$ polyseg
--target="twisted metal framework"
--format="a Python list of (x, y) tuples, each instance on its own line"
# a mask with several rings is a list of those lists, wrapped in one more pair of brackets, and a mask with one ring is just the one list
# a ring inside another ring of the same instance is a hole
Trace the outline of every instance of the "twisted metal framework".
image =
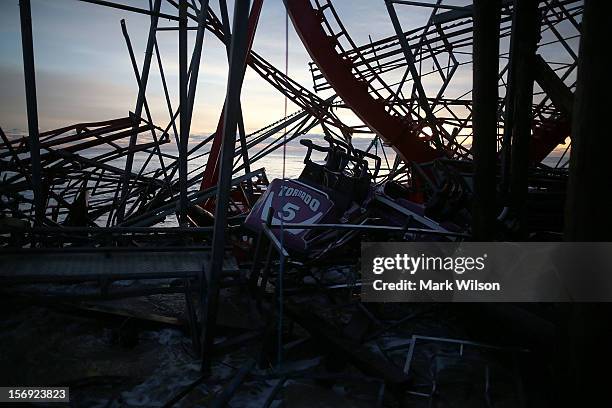
[[(345, 62), (356, 80), (367, 85), (368, 92), (374, 100), (383, 105), (390, 116), (410, 120), (422, 140), (433, 146), (441, 142), (447, 155), (454, 158), (471, 159), (471, 87), (461, 81), (471, 73), (473, 38), (472, 6), (453, 7), (438, 1), (434, 4), (386, 0), (386, 4), (397, 35), (385, 38), (357, 47), (342, 22), (340, 15), (330, 1), (316, 0), (313, 8), (338, 57)], [(533, 128), (535, 143), (542, 143), (541, 148), (533, 158), (533, 162), (540, 162), (570, 134), (567, 120), (572, 103), (557, 94), (571, 94), (575, 87), (575, 72), (577, 64), (577, 46), (583, 5), (581, 1), (555, 1), (540, 2), (540, 37), (538, 45), (539, 63), (536, 79), (539, 86), (534, 93)], [(503, 3), (500, 33), (501, 47), (499, 81), (500, 88), (498, 150), (502, 148), (502, 131), (504, 127), (507, 83), (509, 68), (509, 54), (513, 5), (510, 0)], [(402, 29), (396, 8), (411, 8), (424, 6), (433, 8), (426, 26), (408, 30)], [(314, 89), (319, 92), (337, 89), (337, 79), (322, 71), (320, 61), (310, 62)], [(567, 167), (568, 143), (563, 153), (552, 166)], [(335, 106), (352, 109), (359, 101), (346, 101)], [(393, 144), (394, 135), (377, 134)], [(304, 4), (298, 0), (289, 4)]]
[[(232, 34), (225, 0), (220, 0), (220, 19), (206, 1), (164, 0), (177, 10), (177, 15), (160, 12), (161, 0), (151, 1), (149, 10), (107, 1), (79, 0), (151, 16), (146, 58), (141, 68), (135, 61), (126, 23), (121, 24), (139, 92), (135, 112), (124, 118), (94, 123), (82, 123), (40, 134), (40, 158), (31, 156), (32, 136), (10, 137), (0, 132), (3, 141), (0, 157), (2, 169), (2, 214), (46, 226), (74, 225), (95, 227), (134, 226), (154, 226), (178, 211), (182, 223), (189, 207), (214, 195), (215, 175), (204, 185), (206, 169), (216, 166), (221, 128), (188, 150), (188, 133), (195, 96), (204, 31), (209, 31), (229, 49)], [(250, 188), (266, 175), (251, 168), (284, 144), (318, 129), (333, 138), (350, 141), (353, 136), (371, 137), (367, 147), (385, 158), (386, 167), (379, 173), (378, 182), (397, 175), (408, 161), (424, 162), (440, 156), (456, 159), (471, 159), (471, 87), (462, 80), (472, 67), (472, 6), (455, 6), (443, 0), (427, 3), (386, 0), (386, 7), (396, 35), (360, 45), (353, 40), (331, 0), (288, 0), (284, 1), (296, 29), (314, 60), (310, 65), (315, 93), (294, 81), (247, 46), (246, 65), (301, 109), (253, 133), (246, 134), (241, 113), (238, 122), (239, 137), (235, 147), (233, 175), (244, 174), (233, 183), (235, 189)], [(583, 4), (576, 0), (546, 0), (540, 2), (540, 35), (533, 109), (532, 161), (543, 168), (567, 168), (569, 142), (547, 166), (541, 162), (569, 136), (569, 120), (577, 60), (577, 48)], [(181, 64), (181, 100), (173, 102), (168, 91), (163, 61), (155, 38), (164, 31), (198, 31), (189, 65), (185, 58)], [(498, 103), (498, 151), (502, 151), (507, 125), (506, 93), (509, 69), (508, 58), (512, 28), (513, 2), (503, 2), (500, 31), (501, 47), (499, 81), (501, 97)], [(151, 63), (158, 66), (170, 120), (164, 127), (155, 126), (145, 94)], [(431, 7), (429, 19), (423, 27), (404, 29), (398, 15), (399, 8)], [(340, 119), (348, 108), (364, 122), (350, 127)], [(261, 2), (256, 1), (251, 11), (254, 22), (249, 29), (254, 31)], [(159, 16), (180, 24), (159, 27)], [(30, 192), (37, 181), (42, 187), (36, 198)], [(35, 202), (44, 203), (37, 216)], [(40, 159), (40, 174), (32, 170)], [(142, 161), (135, 163), (134, 155), (142, 155)], [(234, 202), (235, 209), (242, 208), (240, 203)], [(287, 127), (287, 138), (281, 137)]]
[[(77, 0), (152, 17), (142, 67), (137, 64), (126, 23), (120, 22), (139, 93), (134, 112), (120, 119), (78, 124), (38, 133), (31, 22), (29, 0), (20, 0), (29, 130), (28, 136), (8, 136), (0, 129), (2, 144), (0, 152), (0, 251), (13, 257), (13, 265), (23, 265), (20, 259), (38, 254), (39, 264), (59, 254), (63, 265), (72, 265), (74, 253), (86, 260), (80, 274), (68, 276), (40, 266), (43, 273), (8, 277), (8, 282), (89, 281), (98, 280), (105, 298), (109, 280), (183, 278), (183, 286), (141, 287), (116, 296), (139, 296), (152, 293), (183, 293), (194, 349), (201, 352), (203, 371), (207, 373), (213, 351), (221, 282), (250, 288), (260, 306), (270, 275), (273, 250), (278, 252), (283, 263), (288, 255), (271, 230), (271, 212), (253, 248), (242, 226), (245, 215), (268, 184), (264, 169), (252, 169), (271, 153), (299, 137), (319, 130), (351, 151), (357, 138), (367, 141), (367, 152), (374, 151), (384, 165), (373, 182), (419, 180), (419, 175), (445, 161), (419, 165), (440, 157), (464, 161), (456, 166), (467, 168), (482, 155), (472, 151), (472, 84), (462, 80), (471, 76), (474, 25), (472, 6), (455, 6), (439, 0), (434, 4), (400, 0), (383, 0), (396, 35), (357, 45), (331, 0), (284, 0), (288, 14), (314, 62), (310, 64), (315, 93), (294, 81), (251, 49), (263, 0), (254, 0), (249, 15), (249, 0), (236, 0), (232, 31), (225, 0), (219, 0), (221, 18), (216, 17), (207, 0), (165, 0), (178, 14), (161, 13), (162, 0), (150, 0), (148, 10), (104, 0)], [(510, 59), (518, 5), (535, 3), (503, 2), (500, 30), (501, 48), (498, 85), (503, 95), (497, 102), (497, 151), (489, 138), (491, 166), (485, 172), (492, 190), (489, 199), (495, 205), (497, 152), (506, 163), (513, 131), (511, 120), (518, 116), (532, 149), (523, 149), (519, 158), (540, 168), (530, 175), (543, 175), (541, 185), (557, 185), (551, 176), (567, 167), (567, 148), (554, 163), (543, 162), (569, 134), (582, 6), (578, 0), (545, 0), (539, 2), (539, 37), (534, 69), (537, 86), (522, 105), (512, 98), (513, 63)], [(227, 94), (215, 132), (190, 148), (188, 144), (204, 37), (207, 30), (226, 46), (229, 65)], [(247, 66), (299, 107), (298, 111), (247, 135), (240, 104), (241, 83)], [(467, 233), (402, 225), (334, 224), (282, 224), (282, 228), (309, 228), (346, 233), (333, 244), (339, 246), (359, 232), (394, 234), (430, 234), (468, 238)], [(156, 35), (166, 31), (179, 31), (179, 101), (171, 99)], [(156, 126), (146, 97), (151, 65), (157, 63), (169, 117), (166, 126)], [(381, 364), (363, 348), (345, 348), (354, 360), (391, 384), (406, 384), (407, 376), (392, 365)], [(396, 8), (431, 7), (427, 25), (405, 31)], [(550, 220), (543, 219), (541, 229), (549, 232), (548, 223), (560, 224), (551, 202), (558, 204), (561, 188), (553, 188), (541, 204)], [(109, 258), (124, 253), (132, 254), (134, 268), (100, 274), (90, 265), (104, 264), (107, 270), (115, 265)], [(249, 281), (238, 267), (224, 265), (242, 250), (253, 255)], [(311, 322), (291, 305), (290, 314), (304, 329), (320, 333), (321, 319)], [(282, 273), (277, 274), (279, 301), (279, 361), (283, 351)], [(527, 164), (511, 182), (527, 195)], [(226, 232), (235, 233), (234, 253), (226, 259)], [(188, 58), (187, 30), (197, 31), (190, 62)], [(350, 126), (342, 121), (347, 109), (363, 122)], [(259, 254), (267, 241), (267, 257), (259, 278)], [(199, 288), (200, 310), (198, 318), (192, 298), (195, 286)], [(172, 261), (184, 259), (187, 252), (194, 252), (190, 268)], [(163, 223), (175, 215), (180, 227), (162, 227)], [(532, 115), (512, 115), (513, 104)], [(160, 16), (179, 25), (158, 26)], [(521, 221), (522, 215), (510, 218), (506, 206), (500, 216)], [(346, 288), (353, 289), (354, 275), (348, 274)], [(497, 215), (482, 211), (485, 224)], [(518, 209), (528, 201), (524, 198), (511, 208)], [(475, 138), (482, 141), (482, 122)], [(462, 190), (456, 200), (464, 206)], [(471, 237), (484, 236), (473, 228)], [(409, 219), (417, 213), (401, 212)], [(487, 55), (495, 60), (497, 49)], [(482, 111), (483, 98), (476, 98)], [(449, 197), (441, 194), (438, 203)]]

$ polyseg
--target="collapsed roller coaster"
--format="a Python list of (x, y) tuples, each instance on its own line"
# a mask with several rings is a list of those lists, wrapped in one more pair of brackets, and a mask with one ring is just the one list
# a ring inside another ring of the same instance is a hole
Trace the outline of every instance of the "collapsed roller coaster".
[[(246, 64), (302, 110), (248, 135), (240, 122), (233, 174), (249, 173), (252, 167), (284, 144), (307, 134), (319, 125), (329, 138), (350, 142), (352, 135), (371, 137), (369, 149), (383, 152), (395, 150), (384, 155), (397, 159), (384, 163), (376, 181), (408, 174), (405, 168), (408, 163), (425, 163), (437, 158), (471, 159), (471, 85), (462, 83), (462, 73), (471, 69), (473, 40), (472, 6), (447, 6), (441, 2), (431, 3), (431, 14), (425, 26), (406, 30), (401, 24), (397, 9), (421, 7), (428, 5), (386, 1), (387, 7), (396, 35), (357, 46), (342, 21), (340, 13), (330, 1), (286, 1), (291, 21), (313, 60), (310, 65), (315, 93), (288, 77), (256, 53), (251, 47), (263, 1), (254, 1), (247, 29)], [(189, 134), (179, 134), (182, 101), (172, 103), (165, 87), (170, 120), (163, 128), (153, 125), (145, 94), (151, 65), (157, 61), (165, 85), (164, 71), (156, 40), (159, 32), (178, 28), (158, 26), (160, 2), (154, 2), (152, 10), (131, 10), (153, 15), (143, 68), (135, 65), (127, 27), (123, 27), (140, 90), (135, 112), (128, 117), (97, 123), (83, 123), (28, 136), (7, 138), (3, 133), (4, 214), (19, 214), (18, 218), (35, 220), (35, 203), (40, 203), (39, 225), (57, 226), (65, 221), (80, 201), (78, 197), (87, 191), (89, 206), (83, 220), (83, 226), (153, 225), (169, 213), (159, 209), (186, 198), (177, 192), (187, 189), (194, 196), (216, 184), (223, 127), (223, 114), (215, 133), (194, 147), (175, 156), (163, 151), (164, 144), (180, 144)], [(582, 8), (581, 1), (555, 1), (540, 2), (538, 44), (533, 97), (531, 163), (544, 170), (562, 169), (568, 166), (569, 122), (577, 61), (576, 47)], [(512, 2), (503, 2), (499, 36), (502, 43), (500, 55), (497, 147), (500, 152), (510, 138), (512, 115), (507, 84), (511, 77), (510, 47), (512, 27)], [(188, 1), (186, 17), (195, 23), (198, 34), (194, 48), (186, 98), (187, 117), (193, 108), (204, 31), (212, 33), (230, 49), (229, 17), (223, 9), (221, 21), (204, 1), (205, 13)], [(363, 123), (350, 126), (342, 122), (342, 110), (351, 110)], [(33, 137), (39, 138), (40, 166), (29, 153)], [(96, 157), (88, 157), (87, 148), (106, 146), (109, 152)], [(139, 152), (147, 155), (142, 168), (133, 170), (133, 156)], [(180, 174), (187, 162), (199, 163), (186, 174)], [(38, 195), (23, 196), (32, 186), (39, 185)], [(153, 136), (150, 143), (139, 143), (139, 136)], [(117, 146), (117, 142), (129, 140), (129, 148)], [(122, 7), (113, 3), (90, 1), (95, 4)], [(124, 157), (125, 166), (115, 164)], [(287, 138), (279, 137), (286, 128)], [(180, 3), (169, 1), (178, 9)], [(184, 212), (189, 202), (180, 206)]]
[[(361, 44), (351, 38), (350, 27), (342, 21), (344, 2), (327, 0), (283, 0), (289, 18), (310, 58), (312, 86), (301, 84), (258, 54), (255, 35), (264, 0), (236, 1), (232, 24), (225, 0), (219, 0), (219, 17), (207, 0), (152, 0), (149, 9), (103, 0), (74, 0), (151, 17), (143, 64), (137, 63), (125, 21), (121, 25), (138, 91), (135, 109), (123, 118), (73, 124), (58, 129), (38, 131), (30, 0), (20, 0), (20, 7), (28, 122), (27, 135), (5, 134), (1, 128), (0, 246), (15, 269), (1, 280), (12, 283), (104, 280), (107, 291), (109, 280), (133, 279), (136, 271), (119, 268), (110, 278), (97, 273), (74, 274), (34, 273), (38, 262), (67, 262), (56, 257), (76, 251), (84, 262), (106, 262), (99, 252), (115, 254), (154, 252), (150, 260), (142, 260), (142, 279), (157, 278), (201, 279), (201, 317), (203, 351), (212, 348), (219, 289), (225, 278), (265, 293), (273, 258), (283, 265), (291, 255), (304, 264), (323, 262), (330, 253), (345, 255), (350, 242), (364, 236), (382, 239), (518, 239), (555, 240), (561, 238), (580, 36), (584, 3), (577, 0), (543, 0), (530, 7), (511, 0), (498, 1), (496, 49), (474, 35), (481, 28), (476, 5), (396, 0), (383, 0), (394, 34)], [(201, 60), (205, 32), (214, 35), (226, 48), (229, 63), (227, 93), (214, 133), (197, 143), (189, 143)], [(472, 115), (478, 102), (477, 66), (484, 51), (493, 56), (490, 82), (498, 85), (488, 107), (494, 119), (489, 128), (489, 177), (494, 184), (489, 211), (495, 214), (488, 232), (481, 232), (472, 212), (480, 202), (479, 181), (478, 120)], [(255, 132), (247, 133), (239, 97), (246, 69), (253, 71), (299, 109)], [(263, 165), (270, 154), (299, 139), (304, 153), (304, 169), (298, 179), (268, 181)], [(179, 33), (179, 99), (171, 99), (156, 36), (168, 31)], [(155, 64), (160, 75), (169, 120), (161, 125), (152, 116), (146, 90)], [(197, 271), (198, 257), (179, 265), (166, 265), (160, 252), (207, 250), (205, 272)], [(416, 9), (429, 11), (425, 26), (407, 28), (401, 20)], [(195, 342), (200, 343), (197, 314), (191, 310), (190, 321)], [(25, 267), (19, 259), (25, 253), (47, 254), (55, 259), (39, 256)], [(187, 31), (195, 31), (190, 61)], [(314, 142), (304, 137), (320, 133)], [(324, 163), (313, 160), (322, 152)]]

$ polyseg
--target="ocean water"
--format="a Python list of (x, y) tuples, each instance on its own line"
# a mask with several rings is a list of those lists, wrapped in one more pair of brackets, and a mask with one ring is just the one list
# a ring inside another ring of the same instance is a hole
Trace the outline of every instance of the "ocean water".
[[(304, 159), (307, 151), (306, 147), (300, 144), (300, 139), (310, 139), (316, 144), (323, 146), (328, 145), (320, 134), (309, 134), (288, 143), (285, 148), (281, 147), (251, 164), (251, 170), (265, 168), (267, 176), (270, 181), (276, 178), (297, 178), (304, 167)], [(156, 153), (150, 158), (149, 152), (138, 152), (134, 155), (133, 172), (139, 172), (147, 162), (144, 173), (152, 172), (161, 167), (159, 158)], [(208, 155), (197, 157), (207, 151), (209, 147), (204, 147), (190, 157), (188, 164), (189, 179), (202, 174), (208, 159)], [(377, 142), (369, 151), (381, 157), (381, 169), (391, 168), (395, 159), (395, 152), (389, 146), (384, 148)], [(167, 166), (177, 158), (178, 150), (173, 138), (171, 142), (160, 146), (165, 166)], [(102, 146), (88, 149), (77, 153), (88, 158), (94, 158), (110, 151), (108, 147)], [(367, 137), (353, 137), (353, 144), (357, 149), (366, 150), (372, 143), (372, 139)], [(556, 164), (564, 149), (561, 146), (544, 160), (545, 164), (552, 166)], [(125, 157), (106, 162), (106, 164), (122, 169), (125, 167)], [(266, 147), (267, 143), (252, 147), (248, 153), (251, 158), (257, 157), (257, 152)], [(324, 153), (314, 151), (310, 159), (321, 163), (324, 159)], [(204, 136), (194, 136), (190, 142), (189, 149), (196, 146)], [(177, 224), (175, 217), (169, 217), (162, 225), (167, 226), (173, 226)], [(12, 138), (22, 136), (22, 132), (13, 132), (8, 136)], [(95, 221), (100, 225), (105, 225), (106, 221), (105, 216)], [(146, 137), (141, 137), (137, 143), (145, 143), (149, 141)], [(95, 199), (105, 199), (108, 194), (98, 195)], [(198, 182), (189, 189), (196, 190), (200, 187)], [(31, 198), (31, 192), (25, 192), (26, 196)], [(238, 175), (245, 174), (241, 170)], [(89, 182), (93, 188), (94, 182)], [(121, 141), (120, 145), (128, 141)], [(241, 159), (237, 163), (242, 164)], [(373, 168), (373, 162), (369, 166)], [(175, 179), (179, 176), (175, 173)], [(565, 160), (570, 156), (566, 155)]]
[[(315, 134), (308, 134), (287, 143), (286, 147), (281, 147), (250, 164), (251, 170), (255, 170), (264, 167), (267, 175), (270, 180), (283, 177), (292, 178), (298, 177), (304, 166), (304, 159), (307, 151), (306, 147), (300, 144), (301, 139), (310, 139), (316, 144), (323, 146), (328, 146), (321, 135)], [(208, 147), (203, 147), (191, 156), (188, 165), (189, 178), (202, 173), (208, 159), (208, 155), (201, 157), (197, 156), (208, 151)], [(383, 168), (388, 162), (391, 167), (396, 155), (391, 148), (386, 147), (384, 156), (381, 152), (380, 143), (371, 150), (371, 152), (380, 154)], [(139, 152), (134, 155), (133, 171), (138, 171), (145, 163), (150, 153), (146, 152)], [(160, 146), (162, 153), (175, 157), (179, 154), (175, 143), (171, 140), (171, 142)], [(108, 147), (96, 147), (81, 153), (84, 157), (93, 158), (107, 152)], [(352, 143), (357, 149), (366, 150), (372, 142), (370, 138), (355, 138)], [(153, 171), (161, 167), (158, 157), (155, 153), (148, 163), (145, 172)], [(268, 145), (263, 143), (249, 150), (249, 158), (254, 159), (259, 151)], [(108, 164), (124, 169), (125, 164), (125, 158), (109, 161)], [(320, 162), (324, 160), (324, 153), (313, 151), (311, 159)], [(194, 138), (189, 145), (189, 149), (195, 147), (201, 138)], [(173, 159), (164, 157), (163, 160), (166, 167)], [(243, 164), (241, 157), (237, 164)], [(145, 143), (146, 139), (138, 142)], [(244, 174), (243, 170), (237, 174)]]
[[(328, 145), (320, 134), (307, 134), (288, 143), (285, 148), (281, 147), (250, 165), (252, 170), (264, 167), (270, 180), (283, 177), (293, 178), (298, 177), (303, 168), (307, 148), (299, 143), (301, 139), (309, 139), (322, 146)], [(369, 151), (381, 157), (381, 169), (392, 167), (396, 155), (392, 148), (388, 147), (382, 148), (381, 143), (376, 143)], [(192, 177), (202, 172), (207, 162), (208, 155), (188, 161), (188, 171)], [(170, 142), (160, 146), (162, 153), (173, 157), (163, 157), (166, 167), (178, 154), (178, 149), (172, 137)], [(92, 158), (108, 152), (110, 148), (103, 146), (99, 146), (77, 153), (88, 158)], [(137, 152), (134, 156), (133, 172), (139, 171), (149, 156), (148, 152)], [(543, 163), (554, 167), (563, 153), (564, 146), (560, 146), (546, 158)], [(366, 150), (372, 143), (372, 137), (353, 137), (353, 144), (357, 149)], [(153, 155), (146, 167), (145, 172), (153, 171), (161, 167), (158, 155)], [(194, 135), (189, 142), (189, 149), (193, 148), (204, 138), (209, 135)], [(125, 158), (121, 158), (107, 162), (107, 164), (123, 169), (125, 165)], [(267, 144), (263, 143), (249, 150), (249, 156), (252, 158), (256, 157), (258, 151), (264, 148)], [(14, 130), (6, 133), (9, 138), (17, 138), (25, 135), (20, 131)], [(313, 151), (312, 160), (319, 161), (324, 160), (324, 153)], [(150, 137), (140, 137), (138, 143), (145, 143), (151, 141)], [(209, 147), (204, 147), (193, 155), (196, 156), (207, 151)], [(128, 144), (126, 140), (116, 143), (120, 146)], [(566, 154), (563, 160), (568, 159), (570, 154)]]

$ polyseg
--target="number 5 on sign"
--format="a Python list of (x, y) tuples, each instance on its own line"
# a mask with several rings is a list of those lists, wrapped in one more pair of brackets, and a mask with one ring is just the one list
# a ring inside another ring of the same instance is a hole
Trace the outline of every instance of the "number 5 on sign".
[(300, 207), (298, 205), (291, 203), (287, 203), (283, 206), (282, 210), (282, 214), (279, 210), (278, 214), (282, 221), (292, 221), (296, 216), (296, 211), (299, 211)]

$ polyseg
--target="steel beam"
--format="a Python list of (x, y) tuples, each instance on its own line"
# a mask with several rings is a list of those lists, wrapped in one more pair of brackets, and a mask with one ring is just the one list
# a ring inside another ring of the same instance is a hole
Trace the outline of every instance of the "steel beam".
[(433, 3), (428, 3), (416, 1), (400, 0), (389, 0), (388, 3), (392, 3), (406, 5), (424, 7), (460, 11), (470, 10), (472, 8), (469, 6), (457, 6), (441, 4)]
[[(201, 185), (201, 189), (209, 188), (217, 182), (219, 170), (219, 153), (223, 136), (222, 131), (222, 127), (224, 123), (225, 101), (223, 110), (221, 114), (218, 122), (206, 167), (205, 166)], [(246, 54), (250, 53), (264, 0), (255, 0), (249, 17), (247, 47)], [(230, 54), (230, 44), (227, 40), (231, 38), (231, 32), (226, 30), (227, 21), (222, 26), (224, 41), (229, 62)], [(239, 132), (243, 128), (241, 108), (239, 103)], [(223, 18), (227, 20), (225, 4), (220, 4)], [(247, 59), (245, 59), (243, 70), (246, 70)], [(242, 146), (242, 134), (241, 137), (241, 148)]]
[(187, 40), (187, 0), (179, 0), (179, 16), (181, 19), (179, 22), (179, 71), (180, 117), (179, 142), (178, 150), (179, 162), (179, 222), (182, 227), (186, 223), (187, 201), (187, 151), (189, 131), (188, 102), (188, 91)]
[(207, 291), (202, 300), (202, 328), (203, 332), (202, 365), (203, 371), (207, 371), (210, 364), (210, 356), (214, 341), (218, 298), (219, 280), (221, 275), (224, 257), (225, 237), (232, 171), (235, 148), (239, 101), (245, 70), (247, 43), (247, 32), (250, 0), (235, 0), (230, 56), (229, 73), (224, 116), (223, 137), (221, 149), (219, 178), (216, 202), (215, 219), (213, 237), (213, 246), (210, 265), (205, 276)]
[[(240, 143), (242, 158), (246, 174), (250, 172), (250, 165), (246, 140), (246, 135), (243, 117), (242, 108), (243, 107), (239, 106), (239, 114), (238, 127), (240, 139)], [(220, 0), (220, 12), (222, 17), (223, 31), (227, 39), (231, 38), (226, 0)], [(226, 51), (229, 64), (230, 51), (229, 42), (228, 40), (226, 43)], [(248, 182), (248, 188), (252, 191), (252, 186)], [(248, 194), (253, 194), (250, 190)]]
[[(170, 187), (170, 182), (164, 162), (162, 153), (159, 147), (159, 140), (156, 134), (154, 125), (151, 128), (151, 132), (154, 142), (154, 149), (149, 155), (146, 161), (139, 172), (142, 173), (146, 167), (153, 154), (156, 153), (158, 157), (165, 183)], [(121, 20), (122, 31), (125, 39), (136, 80), (141, 90), (143, 88), (142, 79), (138, 69), (133, 49), (126, 25), (124, 20)], [(153, 121), (152, 116), (147, 101), (146, 97), (143, 93), (142, 99), (148, 123), (152, 125)], [(128, 151), (128, 156), (133, 155), (138, 150), (136, 144), (132, 145), (130, 144)]]
[(555, 107), (564, 115), (568, 117), (572, 117), (573, 94), (570, 89), (543, 58), (538, 54), (535, 59), (535, 80), (546, 93)]
[(30, 0), (20, 0), (20, 16), (23, 58), (27, 112), (28, 126), (28, 141), (30, 153), (32, 174), (31, 179), (34, 198), (35, 224), (41, 225), (45, 216), (45, 209), (43, 199), (41, 172), (40, 151), (36, 88), (32, 29), (31, 10)]
[(582, 34), (579, 51), (577, 82), (574, 97), (572, 124), (572, 147), (570, 159), (570, 172), (566, 205), (565, 224), (565, 239), (571, 241), (609, 241), (612, 219), (609, 212), (612, 207), (612, 195), (610, 191), (610, 182), (612, 175), (609, 158), (612, 147), (609, 126), (605, 119), (610, 113), (611, 104), (605, 83), (610, 82), (610, 75), (607, 62), (607, 53), (601, 49), (601, 40), (608, 37), (610, 9), (609, 3), (595, 0), (586, 0), (582, 26)]
[[(245, 170), (245, 174), (250, 172), (250, 164), (247, 145), (243, 114), (241, 105), (239, 105), (238, 129), (240, 140), (240, 146), (243, 164)], [(231, 38), (231, 33), (229, 23), (226, 0), (220, 0), (219, 4), (220, 8), (220, 12), (222, 17), (223, 31), (226, 38)], [(247, 187), (249, 198), (248, 196), (249, 201), (252, 200), (252, 184), (248, 182)], [(226, 40), (226, 52), (229, 64), (230, 52), (230, 42)]]
[[(158, 15), (161, 5), (161, 0), (155, 0), (152, 12), (145, 54), (145, 58), (139, 84), (139, 90), (135, 110), (135, 115), (138, 121), (142, 115), (142, 110), (145, 104), (145, 97), (149, 74), (153, 49), (155, 42), (155, 36), (159, 18)], [(130, 149), (126, 159), (125, 169), (126, 175), (122, 183), (120, 204), (117, 213), (117, 218), (118, 222), (122, 222), (124, 217), (128, 193), (130, 185), (127, 175), (132, 170), (134, 155), (133, 147), (136, 145), (137, 135), (135, 131), (139, 122), (135, 122), (133, 126), (133, 132), (130, 138), (129, 145)], [(125, 36), (126, 34), (124, 20), (121, 20), (122, 30)], [(183, 20), (186, 25), (186, 18)]]
[(157, 18), (160, 17), (176, 21), (179, 21), (179, 17), (178, 17), (164, 13), (160, 13), (158, 8), (157, 11), (152, 11), (122, 4), (101, 0), (76, 0), (82, 2), (119, 9), (123, 10), (137, 13), (141, 14), (150, 15)]
[[(607, 120), (611, 106), (609, 94), (610, 75), (607, 52), (601, 46), (608, 41), (612, 3), (599, 0), (585, 0), (578, 60), (577, 82), (574, 97), (572, 121), (572, 145), (565, 213), (564, 238), (568, 241), (609, 241), (612, 224), (610, 213), (612, 206), (610, 154), (612, 150), (612, 140)], [(577, 303), (572, 305), (572, 313), (558, 357), (557, 390), (558, 400), (552, 403), (557, 406), (599, 406), (602, 401), (609, 400), (609, 388), (606, 376), (601, 376), (598, 368), (612, 365), (612, 355), (606, 347), (612, 343), (612, 337), (605, 328), (609, 322), (612, 311), (609, 303)], [(596, 269), (598, 261), (590, 265), (577, 265), (575, 273), (580, 274), (576, 281), (597, 279), (601, 271)], [(604, 278), (601, 291), (609, 288)]]
[(189, 79), (188, 98), (187, 119), (186, 123), (187, 129), (187, 134), (189, 133), (194, 106), (197, 82), (201, 58), (204, 35), (206, 27), (206, 18), (209, 0), (202, 0), (201, 5), (200, 12), (198, 13), (197, 30), (193, 53), (191, 63), (191, 71)]
[(472, 151), (474, 162), (474, 194), (472, 220), (473, 238), (478, 241), (493, 240), (495, 229), (497, 154), (497, 112), (498, 90), (499, 50), (499, 31), (501, 4), (500, 0), (474, 0), (474, 14), (473, 76), (473, 138)]
[(408, 40), (404, 34), (396, 11), (391, 0), (385, 0), (386, 6), (404, 55), (406, 60), (407, 65), (417, 92), (418, 101), (419, 105), (425, 114), (425, 118), (429, 123), (435, 141), (437, 141), (441, 146), (441, 132), (445, 130), (437, 125), (437, 120), (428, 101), (427, 96), (421, 81), (420, 76), (415, 64), (415, 60), (409, 45)]
[(515, 63), (513, 83), (514, 103), (512, 135), (511, 160), (510, 168), (511, 172), (510, 188), (511, 196), (511, 207), (518, 223), (518, 238), (524, 238), (525, 230), (526, 203), (528, 190), (529, 156), (529, 150), (533, 117), (532, 111), (534, 76), (534, 62), (540, 32), (539, 27), (540, 19), (537, 1), (529, 0), (516, 0), (514, 10), (515, 14), (512, 26), (515, 36), (511, 53)]

